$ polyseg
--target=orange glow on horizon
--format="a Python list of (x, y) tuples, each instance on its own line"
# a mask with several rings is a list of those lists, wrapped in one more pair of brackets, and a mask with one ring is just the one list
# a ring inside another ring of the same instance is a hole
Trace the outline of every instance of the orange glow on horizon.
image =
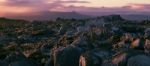
[[(46, 3), (50, 3), (49, 4), (54, 2), (52, 1), (57, 1), (55, 0), (45, 0), (45, 2), (47, 2), (45, 3), (39, 4), (41, 3), (37, 4), (39, 5), (37, 6), (32, 5), (32, 4), (31, 2), (29, 6), (18, 7), (20, 6), (16, 4), (13, 6), (12, 6), (8, 4), (7, 5), (4, 3), (7, 3), (7, 0), (0, 0), (0, 15), (10, 13), (25, 13), (37, 11), (45, 7), (46, 7), (45, 11), (46, 10), (55, 11), (63, 11), (76, 10), (76, 9), (69, 8), (65, 8), (61, 7), (61, 5), (64, 6), (72, 6), (70, 5), (76, 6), (91, 7), (99, 8), (101, 7), (116, 8), (117, 6), (117, 8), (119, 7), (120, 8), (124, 6), (131, 6), (131, 9), (135, 10), (139, 9), (143, 9), (144, 7), (145, 6), (135, 5), (131, 5), (134, 4), (150, 4), (150, 1), (148, 0), (76, 0), (79, 1), (86, 1), (90, 3), (67, 3), (63, 4), (61, 3), (60, 7), (56, 7), (54, 6), (53, 8), (46, 8), (48, 7), (51, 5), (48, 5)], [(59, 0), (62, 1), (70, 1), (68, 0)], [(77, 10), (82, 10), (82, 8), (78, 9)], [(40, 6), (44, 6), (41, 8), (42, 7), (37, 7)], [(37, 8), (35, 11), (34, 8)], [(45, 6), (44, 4), (45, 4), (46, 4)]]
[(132, 4), (131, 9), (143, 9), (145, 7), (138, 5), (133, 5)]
[(17, 14), (18, 12), (18, 14), (21, 13), (26, 13), (31, 11), (31, 9), (29, 8), (25, 8), (13, 7), (0, 6), (0, 14), (15, 13)]

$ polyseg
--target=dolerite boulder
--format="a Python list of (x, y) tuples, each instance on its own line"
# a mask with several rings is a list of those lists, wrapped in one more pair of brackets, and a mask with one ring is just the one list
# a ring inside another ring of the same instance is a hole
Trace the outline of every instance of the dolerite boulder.
[(27, 58), (20, 52), (14, 52), (10, 54), (3, 60), (9, 64), (16, 61), (25, 60)]
[(150, 40), (148, 39), (147, 38), (144, 46), (145, 52), (150, 53)]
[(0, 64), (1, 66), (2, 62), (0, 59)]
[[(82, 52), (80, 49), (80, 48), (73, 46), (68, 46), (65, 48), (58, 48), (54, 49), (54, 52), (52, 57), (50, 58), (53, 59), (54, 63), (54, 66), (78, 66), (79, 64), (79, 58)], [(51, 63), (50, 61), (48, 64)], [(47, 63), (46, 65), (48, 66)], [(50, 64), (49, 66), (51, 66)]]
[(39, 66), (34, 62), (32, 61), (27, 59), (21, 52), (15, 52), (13, 53), (12, 53), (5, 58), (4, 61), (6, 64), (6, 66)]
[(53, 61), (54, 63), (53, 59), (49, 58), (49, 59), (44, 66), (54, 66)]
[(18, 61), (10, 63), (9, 66), (37, 66), (39, 65), (31, 60), (21, 60), (23, 61)]
[[(39, 62), (37, 63), (41, 65), (39, 66), (43, 66), (46, 62), (48, 57), (49, 58), (50, 57), (46, 55), (39, 51), (37, 51), (33, 53), (27, 58), (30, 59), (31, 59), (37, 62)], [(49, 54), (50, 54), (50, 53), (49, 52)]]
[(112, 58), (112, 64), (119, 66), (126, 66), (127, 64), (128, 59), (134, 56), (139, 55), (146, 55), (143, 51), (131, 50), (123, 50), (115, 54)]
[(110, 51), (103, 50), (99, 49), (95, 49), (91, 51), (89, 51), (85, 53), (80, 56), (80, 62), (79, 60), (80, 64), (78, 65), (83, 66), (102, 66), (104, 62), (108, 60), (111, 56), (112, 55)]
[(50, 51), (53, 47), (53, 45), (51, 44), (44, 44), (46, 45), (42, 45), (42, 48), (41, 46), (40, 51), (43, 53), (41, 54), (48, 55), (50, 54)]
[(61, 47), (57, 48), (59, 47), (55, 47), (51, 50), (50, 55), (50, 57), (46, 63), (45, 66), (54, 66), (54, 63), (56, 66), (55, 62), (56, 64), (56, 54), (63, 52), (61, 51), (66, 47)]
[(88, 37), (82, 36), (80, 37), (79, 37), (74, 41), (73, 41), (71, 45), (75, 45), (73, 46), (79, 47), (86, 51), (87, 49), (88, 51), (90, 47), (91, 50), (91, 44), (88, 43), (87, 38)]
[(144, 50), (145, 39), (143, 38), (138, 38), (132, 42), (130, 48), (132, 48), (138, 50)]
[(145, 55), (136, 55), (138, 56), (131, 57), (128, 61), (127, 66), (150, 66), (150, 57)]
[(0, 66), (8, 66), (8, 63), (2, 60), (0, 60)]
[(3, 63), (0, 59), (0, 65)]

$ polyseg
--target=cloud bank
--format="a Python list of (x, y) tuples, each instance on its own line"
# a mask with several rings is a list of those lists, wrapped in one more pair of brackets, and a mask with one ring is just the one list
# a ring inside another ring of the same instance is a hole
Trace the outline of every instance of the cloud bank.
[(31, 12), (33, 13), (34, 12), (40, 12), (55, 11), (70, 11), (85, 12), (125, 12), (123, 13), (128, 12), (149, 12), (150, 10), (150, 4), (144, 4), (130, 3), (124, 6), (116, 7), (104, 7), (106, 6), (102, 7), (87, 7), (86, 5), (84, 6), (79, 6), (74, 4), (82, 4), (91, 3), (91, 2), (83, 0), (0, 0), (0, 15), (5, 14), (3, 15), (10, 13), (23, 13), (23, 14)]

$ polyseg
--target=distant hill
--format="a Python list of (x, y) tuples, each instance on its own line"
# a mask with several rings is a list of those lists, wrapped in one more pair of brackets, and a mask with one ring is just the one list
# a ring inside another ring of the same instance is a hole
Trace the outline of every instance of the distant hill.
[(138, 14), (131, 14), (127, 15), (121, 15), (124, 19), (133, 20), (150, 20), (150, 15), (146, 15)]
[(44, 11), (40, 12), (36, 12), (24, 14), (9, 14), (6, 16), (4, 16), (4, 17), (16, 19), (20, 19), (31, 20), (54, 20), (59, 17), (62, 18), (69, 19), (73, 18), (77, 19), (81, 19), (94, 17), (101, 16), (116, 15), (121, 15), (124, 19), (131, 20), (145, 20), (149, 19), (150, 21), (150, 12), (125, 12), (127, 11), (123, 12), (53, 12), (47, 11)]
[(111, 14), (116, 15), (114, 14), (121, 15), (124, 19), (131, 20), (148, 20), (146, 19), (150, 20), (150, 12), (133, 12), (123, 11), (119, 12), (115, 11), (117, 12), (80, 12), (83, 14), (94, 16), (104, 16), (113, 15)]
[[(60, 18), (71, 19), (71, 18), (75, 18), (75, 19), (84, 19), (84, 18), (89, 18), (91, 16), (83, 15), (76, 12), (49, 12), (48, 10), (47, 12), (34, 12), (34, 13), (28, 13), (28, 14), (19, 14), (19, 15), (16, 15), (14, 14), (14, 15), (9, 15), (9, 16), (6, 16), (10, 18), (17, 18), (17, 19), (27, 19), (27, 20), (53, 20), (57, 18), (60, 17)], [(15, 15), (15, 16), (14, 16)]]

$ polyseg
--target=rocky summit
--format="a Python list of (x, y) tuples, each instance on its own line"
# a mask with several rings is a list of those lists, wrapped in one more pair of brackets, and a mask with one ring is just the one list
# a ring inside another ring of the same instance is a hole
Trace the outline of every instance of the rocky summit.
[(35, 20), (31, 21), (21, 20), (14, 19), (0, 18), (0, 66), (150, 66), (150, 21), (148, 20), (137, 21), (127, 20), (123, 18), (119, 15), (111, 15), (107, 16), (95, 17), (90, 18), (80, 19), (73, 19), (75, 18), (70, 19), (58, 18), (55, 20), (51, 20), (41, 21)]

